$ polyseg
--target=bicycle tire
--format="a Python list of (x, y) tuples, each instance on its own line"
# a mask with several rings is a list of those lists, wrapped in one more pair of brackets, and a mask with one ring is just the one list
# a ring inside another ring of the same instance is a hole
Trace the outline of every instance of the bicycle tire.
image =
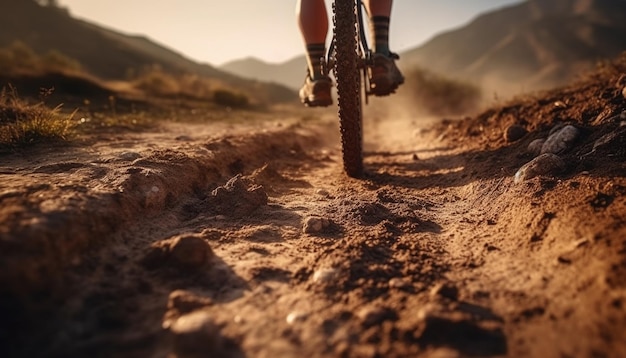
[(335, 40), (335, 59), (334, 72), (337, 84), (338, 104), (338, 113), (340, 125), (344, 170), (349, 177), (360, 178), (363, 174), (363, 159), (361, 77), (359, 66), (360, 58), (357, 51), (358, 42), (357, 13), (357, 0), (334, 0), (333, 5), (333, 20)]

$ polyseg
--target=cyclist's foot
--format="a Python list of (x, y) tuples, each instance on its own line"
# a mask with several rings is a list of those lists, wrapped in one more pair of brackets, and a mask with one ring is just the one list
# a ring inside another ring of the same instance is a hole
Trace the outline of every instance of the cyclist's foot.
[(331, 90), (332, 86), (332, 82), (328, 76), (324, 76), (314, 79), (307, 74), (304, 84), (299, 93), (301, 101), (306, 107), (325, 107), (332, 104)]
[(370, 92), (376, 96), (385, 96), (394, 93), (399, 86), (404, 83), (404, 77), (395, 64), (395, 60), (399, 58), (397, 54), (391, 53), (387, 55), (380, 53), (374, 53), (372, 59), (372, 65), (369, 69)]

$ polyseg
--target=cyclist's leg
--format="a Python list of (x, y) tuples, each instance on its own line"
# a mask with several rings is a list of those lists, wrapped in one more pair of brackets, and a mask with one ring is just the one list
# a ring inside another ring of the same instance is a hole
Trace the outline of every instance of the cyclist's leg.
[(376, 53), (388, 54), (390, 53), (389, 46), (389, 27), (392, 4), (392, 0), (365, 0), (364, 2), (370, 16), (370, 28), (372, 33), (374, 49)]
[(363, 0), (366, 6), (370, 15), (369, 20), (374, 49), (373, 64), (369, 71), (370, 79), (370, 90), (373, 94), (383, 96), (393, 93), (404, 81), (404, 78), (394, 62), (399, 57), (390, 51), (389, 44), (389, 26), (393, 0)]
[(296, 10), (299, 27), (306, 47), (307, 61), (307, 75), (303, 86), (300, 91), (300, 97), (303, 103), (308, 106), (327, 106), (333, 103), (330, 94), (332, 84), (327, 74), (323, 72), (321, 59), (325, 57), (326, 53), (326, 48), (325, 44), (329, 26), (328, 17), (325, 5), (324, 0), (298, 0)]

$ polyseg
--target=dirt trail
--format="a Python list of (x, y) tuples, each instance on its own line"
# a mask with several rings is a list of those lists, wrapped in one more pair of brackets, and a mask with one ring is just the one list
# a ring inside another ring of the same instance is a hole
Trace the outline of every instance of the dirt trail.
[[(67, 158), (53, 158), (28, 173), (30, 204), (38, 203), (40, 210), (29, 214), (49, 220), (57, 214), (46, 212), (47, 200), (59, 200), (53, 207), (81, 218), (49, 232), (77, 245), (57, 310), (32, 317), (39, 329), (17, 339), (34, 340), (38, 345), (17, 344), (18, 352), (25, 356), (165, 356), (174, 350), (181, 356), (313, 357), (502, 356), (620, 356), (626, 353), (623, 271), (615, 245), (624, 245), (624, 179), (579, 174), (568, 180), (535, 180), (515, 185), (511, 170), (519, 163), (501, 163), (472, 148), (447, 145), (433, 128), (416, 129), (405, 140), (370, 148), (367, 158), (368, 177), (361, 181), (346, 178), (341, 172), (340, 153), (333, 139), (334, 125), (298, 125), (258, 129), (252, 134), (221, 133), (213, 129), (210, 139), (193, 127), (169, 129), (163, 133), (124, 138), (93, 146), (73, 162)], [(83, 216), (75, 210), (96, 216), (97, 237), (79, 239)], [(611, 191), (615, 200), (605, 207), (593, 206), (593, 194)], [(137, 194), (109, 197), (113, 189), (122, 187)], [(59, 184), (34, 184), (38, 178), (49, 183), (59, 174)], [(55, 199), (41, 199), (40, 192), (53, 195)], [(241, 171), (245, 176), (224, 185)], [(586, 189), (572, 197), (571, 188)], [(173, 254), (175, 245), (186, 255)], [(207, 249), (207, 256), (192, 255)]]
[[(8, 356), (39, 357), (463, 357), (486, 356), (531, 357), (626, 357), (626, 234), (625, 97), (605, 85), (502, 107), (462, 121), (426, 121), (367, 112), (366, 177), (357, 181), (342, 174), (335, 119), (332, 112), (315, 111), (300, 119), (289, 113), (255, 114), (256, 120), (205, 124), (169, 124), (152, 131), (133, 134), (105, 134), (73, 147), (39, 148), (3, 159), (0, 169), (0, 253), (0, 268), (3, 352)], [(568, 140), (552, 171), (522, 181), (515, 173), (533, 158), (527, 148), (533, 140), (566, 130), (561, 120), (576, 128), (577, 141)], [(525, 127), (517, 140), (505, 139), (513, 125)]]

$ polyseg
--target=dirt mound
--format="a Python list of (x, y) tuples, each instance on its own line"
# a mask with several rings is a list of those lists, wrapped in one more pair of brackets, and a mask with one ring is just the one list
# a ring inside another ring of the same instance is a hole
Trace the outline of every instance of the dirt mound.
[[(443, 121), (439, 128), (443, 137), (448, 137), (457, 142), (469, 137), (477, 147), (486, 147), (505, 155), (530, 160), (535, 155), (545, 152), (534, 153), (532, 147), (537, 144), (537, 140), (546, 140), (567, 126), (577, 132), (558, 152), (565, 161), (567, 168), (565, 175), (571, 176), (581, 172), (593, 170), (600, 175), (619, 175), (620, 164), (626, 157), (624, 149), (624, 123), (626, 119), (626, 97), (623, 92), (626, 87), (626, 54), (623, 54), (618, 60), (604, 63), (594, 72), (582, 79), (562, 88), (515, 99), (503, 105), (486, 111), (474, 118), (470, 118), (460, 121)], [(512, 141), (505, 134), (513, 127), (522, 127), (526, 134)]]

